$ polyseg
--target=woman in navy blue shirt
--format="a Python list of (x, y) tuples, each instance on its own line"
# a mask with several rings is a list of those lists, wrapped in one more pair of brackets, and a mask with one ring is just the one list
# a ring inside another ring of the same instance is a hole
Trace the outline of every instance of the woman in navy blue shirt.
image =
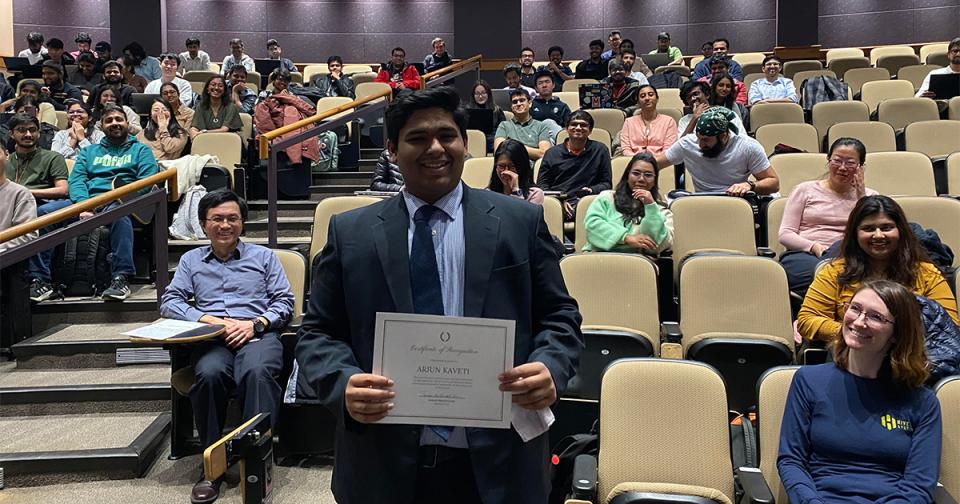
[(922, 324), (916, 299), (908, 289), (891, 281), (877, 280), (864, 283), (846, 308), (840, 332), (833, 343), (835, 363), (803, 367), (796, 373), (789, 394), (781, 427), (781, 439), (777, 464), (781, 479), (791, 503), (931, 503), (938, 476), (941, 445), (941, 418), (939, 404), (934, 394), (922, 385), (928, 376)]

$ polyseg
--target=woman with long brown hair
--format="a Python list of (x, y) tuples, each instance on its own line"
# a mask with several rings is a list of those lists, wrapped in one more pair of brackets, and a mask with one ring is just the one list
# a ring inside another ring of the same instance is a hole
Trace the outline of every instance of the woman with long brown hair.
[(794, 376), (784, 413), (777, 464), (782, 482), (791, 502), (887, 502), (890, 497), (899, 502), (930, 503), (938, 479), (941, 444), (941, 417), (939, 403), (931, 390), (923, 386), (928, 374), (920, 307), (914, 294), (900, 283), (889, 280), (871, 280), (863, 283), (843, 310), (842, 324), (831, 340), (836, 362), (800, 368)]
[(957, 304), (952, 292), (940, 271), (929, 260), (910, 227), (902, 209), (892, 198), (880, 195), (870, 195), (860, 199), (850, 213), (840, 248), (839, 257), (819, 268), (809, 288), (797, 317), (797, 330), (805, 341), (817, 340), (829, 343), (839, 331), (845, 307), (862, 282), (883, 279), (894, 281), (920, 295), (937, 302), (947, 311), (954, 322), (958, 322)]

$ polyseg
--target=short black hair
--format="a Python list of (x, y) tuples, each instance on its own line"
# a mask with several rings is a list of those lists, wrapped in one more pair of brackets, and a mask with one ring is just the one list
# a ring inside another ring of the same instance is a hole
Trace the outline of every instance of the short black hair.
[(40, 122), (37, 116), (24, 113), (16, 113), (8, 120), (7, 126), (11, 132), (19, 126), (23, 124), (32, 124), (39, 129), (40, 127)]
[(279, 67), (271, 72), (268, 77), (268, 81), (272, 82), (280, 78), (289, 83), (292, 79), (290, 71), (285, 68)]
[(523, 47), (520, 52), (521, 52), (521, 54), (525, 51), (529, 51), (535, 55), (536, 54), (534, 50), (531, 48), (527, 46), (528, 47)]
[(247, 70), (245, 66), (241, 64), (236, 64), (231, 66), (228, 70), (225, 75), (229, 76), (230, 75), (234, 73), (236, 71), (242, 71), (244, 75), (245, 76), (249, 75)]
[(549, 47), (547, 51), (548, 56), (554, 52), (558, 51), (562, 57), (564, 55), (564, 51), (562, 47), (557, 45), (553, 46)]
[(714, 56), (710, 58), (709, 66), (712, 68), (714, 66), (719, 66), (729, 68), (729, 64), (726, 57), (722, 56)]
[(26, 40), (30, 43), (36, 43), (43, 44), (44, 40), (44, 36), (38, 32), (31, 32), (27, 34)]
[(399, 51), (405, 55), (406, 54), (405, 50), (401, 47), (396, 47), (391, 50), (391, 55), (396, 52)]
[(197, 37), (188, 37), (185, 42), (185, 46), (196, 45), (200, 45), (200, 39)]
[(123, 71), (119, 62), (115, 60), (110, 60), (105, 62), (101, 65), (101, 70), (105, 72), (105, 70), (109, 67), (116, 67), (120, 70)]
[(636, 59), (637, 55), (637, 54), (635, 50), (633, 49), (621, 49), (621, 56), (624, 54), (632, 54)]
[(686, 105), (688, 105), (687, 101), (690, 93), (696, 89), (699, 89), (705, 96), (709, 97), (711, 92), (708, 83), (697, 81), (688, 81), (681, 86), (680, 93), (681, 101)]
[(108, 103), (102, 107), (100, 115), (100, 121), (104, 118), (109, 114), (114, 113), (118, 113), (122, 115), (126, 122), (126, 113), (124, 109), (120, 106), (114, 103)]
[(122, 50), (122, 52), (128, 52), (135, 57), (141, 60), (146, 59), (147, 55), (145, 50), (141, 44), (135, 41), (126, 45)]
[(960, 37), (959, 37), (952, 39), (948, 44), (948, 51), (956, 49), (960, 49)]
[(97, 60), (93, 53), (89, 51), (83, 51), (78, 54), (77, 59), (78, 64), (82, 62), (93, 64), (96, 64)]
[(784, 63), (783, 62), (778, 56), (774, 55), (770, 55), (765, 57), (762, 61), (761, 65), (764, 66), (771, 60), (775, 60), (782, 65)]
[(170, 60), (175, 61), (178, 67), (182, 64), (179, 55), (176, 53), (170, 52), (162, 54), (159, 58), (159, 60), (162, 64), (163, 61)]
[(588, 123), (588, 124), (592, 132), (594, 128), (595, 122), (593, 116), (583, 109), (579, 109), (571, 113), (567, 120), (566, 124), (563, 126), (568, 127), (571, 122), (575, 120), (582, 120)]
[(241, 219), (245, 224), (248, 214), (248, 207), (246, 201), (241, 197), (231, 190), (226, 188), (221, 188), (209, 192), (202, 197), (198, 205), (198, 217), (201, 222), (205, 221), (209, 209), (231, 201), (237, 203), (240, 209)]
[(84, 42), (89, 44), (92, 43), (92, 39), (88, 32), (80, 32), (76, 35), (75, 42), (75, 43), (79, 43)]
[(523, 89), (518, 87), (510, 91), (509, 97), (511, 98), (511, 102), (514, 96), (521, 96), (528, 100), (529, 102), (530, 98), (530, 97), (526, 90)]
[(620, 30), (611, 30), (607, 38), (612, 37), (615, 35), (621, 35), (622, 37), (622, 34)]
[(724, 38), (720, 37), (722, 38), (716, 38), (713, 42), (714, 45), (718, 42), (724, 42), (728, 51), (730, 48), (730, 44), (728, 39)]
[(94, 47), (97, 52), (111, 52), (112, 48), (110, 44), (108, 42), (104, 41), (99, 41)]
[(466, 138), (467, 118), (465, 110), (461, 106), (460, 99), (455, 89), (449, 86), (439, 86), (412, 93), (397, 99), (389, 107), (386, 112), (386, 126), (389, 141), (396, 146), (399, 142), (400, 130), (404, 127), (414, 113), (418, 111), (433, 108), (438, 108), (451, 113), (462, 137)]
[(336, 62), (340, 64), (341, 65), (343, 65), (343, 61), (341, 57), (337, 55), (331, 55), (327, 60), (328, 67), (331, 63)]
[(51, 60), (47, 60), (42, 63), (41, 68), (49, 68), (56, 71), (62, 78), (64, 69), (59, 62)]
[(594, 47), (596, 46), (601, 48), (602, 49), (604, 48), (605, 44), (602, 40), (598, 39), (593, 39), (588, 45), (588, 47)]
[(52, 38), (46, 44), (47, 48), (59, 49), (63, 49), (64, 47), (63, 41), (57, 38)]
[(553, 77), (552, 73), (548, 70), (543, 69), (545, 70), (539, 70), (534, 73), (534, 78), (533, 82), (535, 83), (542, 77), (549, 77), (552, 81)]
[(279, 47), (280, 45), (276, 38), (272, 38), (267, 40), (265, 45), (268, 48), (272, 46), (276, 46)]
[(22, 94), (22, 89), (26, 87), (32, 87), (36, 89), (38, 93), (39, 93), (42, 86), (38, 82), (31, 80), (26, 80), (19, 84), (19, 86)]

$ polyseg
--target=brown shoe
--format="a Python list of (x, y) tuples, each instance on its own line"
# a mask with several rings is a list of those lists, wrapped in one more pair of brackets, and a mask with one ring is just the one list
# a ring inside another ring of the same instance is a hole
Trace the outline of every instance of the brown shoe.
[(192, 504), (206, 504), (214, 502), (218, 498), (221, 481), (220, 478), (212, 482), (208, 480), (202, 479), (194, 485), (191, 494), (191, 500)]

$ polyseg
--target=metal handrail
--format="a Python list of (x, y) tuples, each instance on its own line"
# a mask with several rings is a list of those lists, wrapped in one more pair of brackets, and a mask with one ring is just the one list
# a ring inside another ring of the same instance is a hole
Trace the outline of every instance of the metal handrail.
[(288, 125), (260, 134), (259, 155), (261, 160), (266, 160), (269, 156), (269, 141), (291, 132), (313, 125), (345, 111), (358, 107), (360, 105), (374, 101), (381, 98), (389, 99), (393, 92), (385, 90), (384, 91), (367, 96), (317, 114)]
[(0, 232), (0, 243), (5, 242), (76, 216), (84, 212), (91, 211), (133, 193), (154, 185), (165, 182), (169, 185), (176, 187), (177, 181), (177, 168), (171, 168), (158, 173), (77, 203), (45, 215), (35, 220), (15, 226)]
[[(437, 77), (456, 72), (458, 75), (476, 67), (478, 72), (478, 80), (479, 78), (479, 73), (482, 62), (482, 55), (476, 55), (451, 65), (428, 73), (421, 76), (421, 89), (426, 89), (428, 81), (435, 80)], [(441, 82), (448, 79), (440, 79)]]

